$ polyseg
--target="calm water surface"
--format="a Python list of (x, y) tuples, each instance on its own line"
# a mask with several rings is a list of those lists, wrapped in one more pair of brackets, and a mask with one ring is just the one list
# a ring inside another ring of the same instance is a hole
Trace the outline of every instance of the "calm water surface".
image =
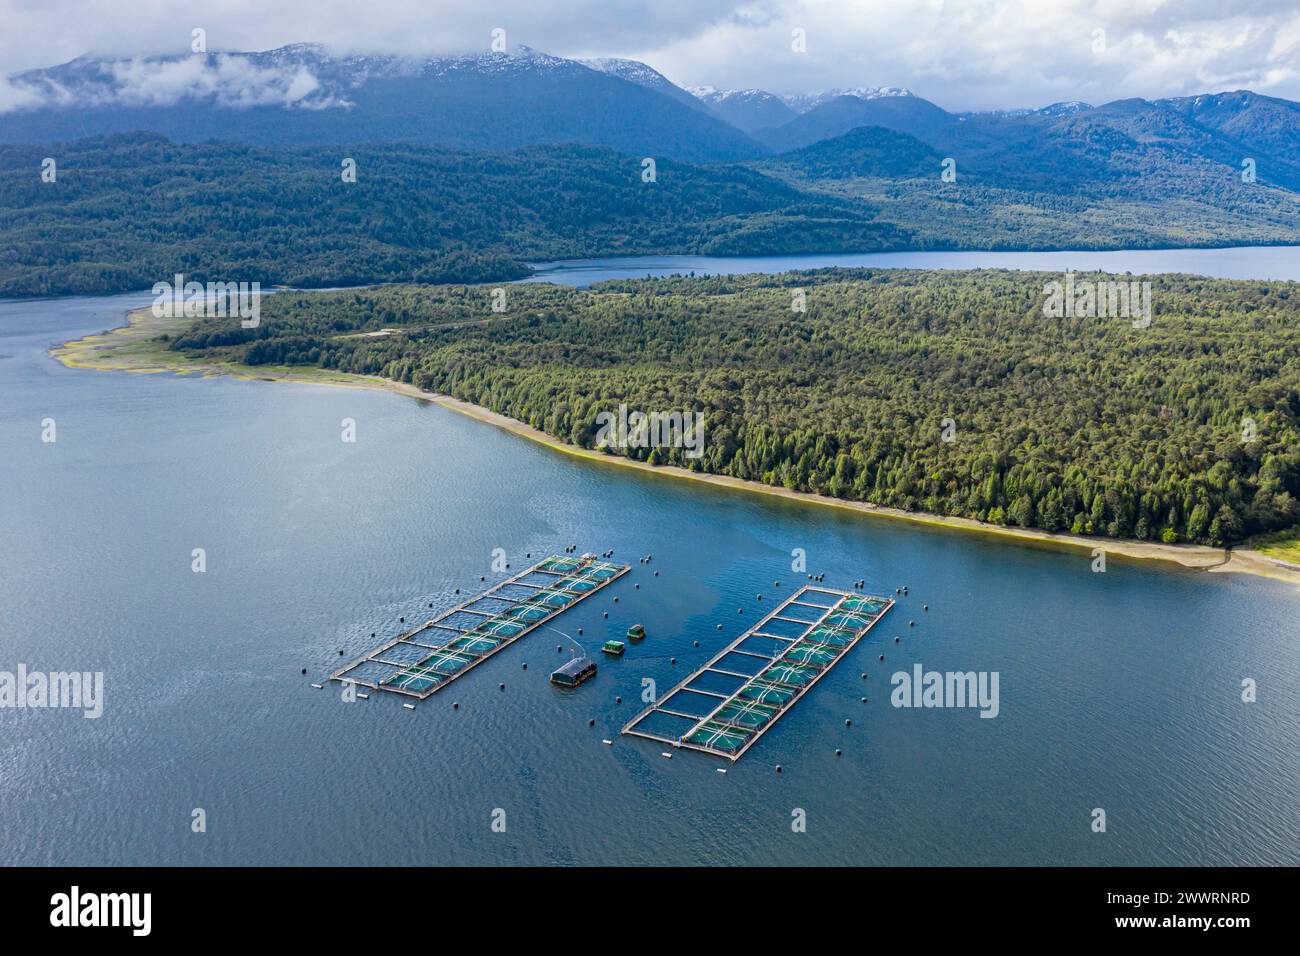
[[(1293, 589), (1270, 581), (1112, 560), (1106, 574), (1091, 574), (1089, 555), (1037, 550), (615, 470), (567, 457), (429, 404), (394, 395), (324, 387), (67, 370), (44, 354), (51, 344), (118, 324), (125, 309), (150, 301), (145, 295), (0, 304), (0, 669), (104, 671), (106, 711), (99, 721), (68, 711), (0, 710), (0, 861), (9, 864), (363, 864), (1153, 864), (1300, 863), (1300, 607)], [(756, 616), (755, 598), (791, 588), (794, 547), (835, 587), (863, 577), (877, 593), (911, 586), (896, 611), (736, 765), (685, 751), (665, 761), (659, 745), (618, 736), (648, 676), (666, 688)], [(534, 633), (410, 713), (384, 694), (352, 705), (308, 685), (399, 627), (478, 583), (499, 546), (515, 564), (573, 543), (629, 561), (634, 573), (557, 621), (591, 650), (640, 621), (650, 635), (576, 691), (557, 691), (545, 677), (560, 660), (554, 635)], [(999, 671), (1001, 715), (989, 721), (972, 711), (892, 709), (888, 675), (918, 661), (928, 669)], [(357, 420), (357, 444), (340, 442), (342, 418)], [(1241, 703), (1242, 679), (1258, 681), (1258, 703)], [(1108, 812), (1108, 833), (1090, 832), (1094, 807)], [(191, 549), (206, 548), (207, 573), (191, 572)], [(56, 419), (58, 442), (40, 442), (42, 419)], [(193, 809), (207, 811), (207, 833), (190, 832)], [(792, 809), (807, 811), (807, 833), (791, 832)], [(494, 809), (506, 810), (506, 833), (490, 829)]]
[(1007, 269), (1055, 272), (1101, 270), (1110, 272), (1143, 274), (1177, 272), (1218, 278), (1300, 280), (1300, 246), (1205, 249), (1018, 252), (973, 251), (945, 252), (906, 252), (749, 257), (672, 256), (641, 256), (564, 260), (532, 264), (537, 272), (524, 281), (546, 281), (581, 286), (608, 279), (694, 274), (776, 273), (793, 270), (838, 267), (862, 268)]

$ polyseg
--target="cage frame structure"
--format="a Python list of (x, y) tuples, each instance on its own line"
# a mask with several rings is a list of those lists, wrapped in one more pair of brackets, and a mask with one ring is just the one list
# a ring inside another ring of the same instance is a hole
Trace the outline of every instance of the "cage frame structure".
[[(810, 584), (802, 586), (775, 608), (625, 724), (621, 733), (736, 761), (874, 628), (896, 605), (893, 598), (848, 592)], [(639, 729), (637, 725), (657, 712), (694, 721), (690, 729), (676, 738)], [(719, 702), (702, 717), (671, 708), (672, 698), (682, 691), (717, 698)], [(689, 686), (709, 671), (744, 680), (729, 695)], [(766, 659), (768, 663), (751, 676), (715, 665), (732, 653)], [(739, 649), (751, 636), (785, 642), (778, 654), (770, 655)], [(865, 616), (858, 613), (864, 603), (881, 605), (858, 628), (826, 623), (839, 615)], [(742, 736), (738, 746), (728, 749), (688, 739), (704, 731), (720, 736)], [(805, 684), (764, 677), (771, 670), (785, 667), (788, 678), (796, 667), (815, 669)], [(805, 645), (831, 657), (814, 665), (786, 655)], [(763, 630), (774, 620), (805, 626), (797, 637), (788, 637)], [(795, 605), (822, 611), (813, 622), (781, 615)], [(807, 639), (818, 631), (833, 631), (843, 643), (831, 644)], [(747, 727), (735, 719), (735, 711), (741, 715), (766, 714), (759, 724)], [(740, 698), (743, 691), (757, 685), (763, 688), (758, 699)], [(833, 599), (829, 605), (803, 600), (810, 595), (826, 595)], [(771, 689), (779, 699), (773, 704), (763, 698)], [(722, 720), (717, 716), (731, 707), (733, 717)]]
[[(480, 664), (631, 571), (630, 565), (608, 563), (592, 556), (552, 555), (402, 633), (335, 670), (328, 679), (423, 700), (455, 681)], [(385, 655), (402, 643), (430, 652), (415, 662), (385, 659)], [(348, 675), (369, 662), (400, 669), (382, 680)], [(469, 628), (456, 627), (447, 622), (458, 614), (472, 614), (485, 620)], [(537, 592), (531, 599), (507, 598), (498, 593), (511, 586), (531, 589)], [(538, 573), (558, 578), (556, 587), (525, 583), (525, 579)], [(484, 652), (449, 646), (468, 639), (471, 644), (481, 641), (489, 645)], [(437, 658), (440, 664), (455, 658), (461, 665), (446, 673), (427, 663)], [(518, 630), (499, 639), (491, 630), (492, 626), (521, 625)], [(565, 579), (593, 585), (583, 591), (561, 586)], [(516, 616), (521, 609), (529, 611), (544, 610), (545, 615), (525, 620)], [(490, 610), (478, 605), (495, 600), (510, 606)], [(555, 606), (547, 602), (560, 594), (569, 598)], [(394, 679), (409, 674), (405, 685), (393, 684)], [(587, 574), (599, 571), (610, 572), (597, 580)], [(437, 644), (437, 632), (447, 632), (449, 636)], [(414, 690), (411, 684), (429, 684)]]

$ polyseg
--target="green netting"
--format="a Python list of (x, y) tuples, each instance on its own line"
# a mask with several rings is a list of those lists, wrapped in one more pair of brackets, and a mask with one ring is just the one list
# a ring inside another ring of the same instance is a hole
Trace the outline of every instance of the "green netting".
[(476, 627), (474, 633), (481, 633), (490, 634), (502, 637), (511, 637), (525, 630), (525, 625), (499, 617), (488, 621)]
[(562, 606), (575, 600), (575, 596), (557, 591), (545, 591), (537, 594), (533, 600), (537, 603), (543, 603), (549, 606)]
[(721, 723), (732, 724), (747, 728), (756, 729), (767, 723), (778, 711), (777, 707), (751, 700), (747, 701), (732, 700), (726, 704), (714, 715), (714, 719)]
[(422, 693), (434, 687), (442, 680), (441, 676), (402, 674), (381, 682), (385, 685), (394, 685), (418, 693)]
[(840, 628), (826, 627), (819, 627), (809, 632), (806, 636), (806, 640), (814, 643), (839, 647), (845, 647), (854, 640), (855, 631)]
[(782, 662), (766, 669), (758, 676), (766, 680), (779, 682), (797, 686), (803, 686), (811, 682), (819, 672), (814, 668), (799, 664)]
[(709, 721), (687, 736), (687, 741), (721, 751), (729, 752), (739, 749), (749, 737), (750, 732), (733, 727)]
[(838, 612), (827, 617), (824, 623), (834, 626), (856, 629), (861, 629), (871, 622), (870, 616), (858, 613), (850, 613)]
[(835, 652), (823, 646), (819, 646), (805, 641), (795, 645), (788, 650), (783, 657), (781, 661), (794, 661), (824, 666), (835, 660)]
[(540, 563), (538, 568), (558, 572), (569, 572), (578, 568), (581, 564), (581, 560), (577, 558), (551, 557)]
[(502, 639), (485, 634), (471, 633), (455, 639), (447, 644), (447, 648), (480, 656), (497, 647), (502, 643)]
[(850, 597), (845, 600), (841, 606), (845, 610), (862, 612), (873, 615), (877, 613), (886, 606), (885, 602), (866, 597)]
[(548, 607), (535, 604), (521, 605), (511, 609), (507, 612), (508, 616), (517, 620), (528, 621), (535, 621), (547, 617), (552, 613), (553, 609)]
[(794, 695), (794, 689), (755, 679), (740, 688), (735, 696), (745, 699), (771, 704), (780, 705), (790, 700)]

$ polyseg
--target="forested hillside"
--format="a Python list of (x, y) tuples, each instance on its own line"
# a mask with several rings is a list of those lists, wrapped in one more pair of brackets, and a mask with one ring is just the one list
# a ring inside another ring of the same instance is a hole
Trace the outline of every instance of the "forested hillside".
[[(1300, 305), (1293, 284), (1153, 276), (1154, 322), (1146, 329), (1120, 318), (1045, 318), (1043, 283), (1061, 277), (998, 271), (951, 273), (823, 270), (815, 273), (611, 282), (587, 292), (545, 285), (509, 287), (505, 314), (492, 313), (488, 287), (403, 287), (316, 294), (287, 293), (265, 300), (261, 327), (245, 331), (228, 320), (203, 320), (171, 348), (255, 365), (302, 364), (381, 375), (484, 405), (587, 448), (595, 441), (597, 413), (626, 403), (635, 410), (704, 412), (708, 437), (703, 458), (690, 459), (677, 449), (627, 450), (636, 457), (855, 500), (1055, 531), (1169, 541), (1227, 542), (1296, 524), (1300, 516)], [(805, 289), (806, 312), (793, 311), (794, 289)]]
[[(592, 146), (541, 146), (500, 153), (451, 151), (403, 146), (262, 149), (229, 144), (181, 145), (151, 134), (94, 139), (62, 147), (0, 147), (0, 296), (106, 293), (141, 289), (181, 272), (193, 279), (317, 287), (393, 281), (497, 281), (526, 275), (524, 260), (638, 253), (716, 254), (804, 253), (903, 248), (908, 233), (897, 226), (876, 223), (869, 207), (858, 201), (808, 192), (743, 167), (701, 167), (660, 159), (652, 182), (644, 182), (641, 159)], [(42, 181), (40, 164), (52, 151), (57, 164), (54, 182)], [(343, 159), (356, 160), (356, 181), (342, 181)]]

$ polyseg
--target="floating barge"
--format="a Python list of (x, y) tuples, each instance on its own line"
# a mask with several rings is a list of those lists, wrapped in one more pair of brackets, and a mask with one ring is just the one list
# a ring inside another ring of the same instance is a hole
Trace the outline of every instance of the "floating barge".
[(555, 684), (566, 687), (575, 687), (594, 676), (598, 670), (594, 661), (581, 656), (569, 661), (557, 668), (550, 676), (550, 681)]
[(329, 680), (351, 683), (422, 699), (433, 694), (501, 650), (625, 574), (631, 566), (603, 562), (591, 555), (550, 557), (391, 640), (333, 672)]
[(893, 599), (861, 595), (808, 585), (798, 591), (622, 728), (622, 733), (738, 760), (775, 722), (865, 636), (894, 605)]

